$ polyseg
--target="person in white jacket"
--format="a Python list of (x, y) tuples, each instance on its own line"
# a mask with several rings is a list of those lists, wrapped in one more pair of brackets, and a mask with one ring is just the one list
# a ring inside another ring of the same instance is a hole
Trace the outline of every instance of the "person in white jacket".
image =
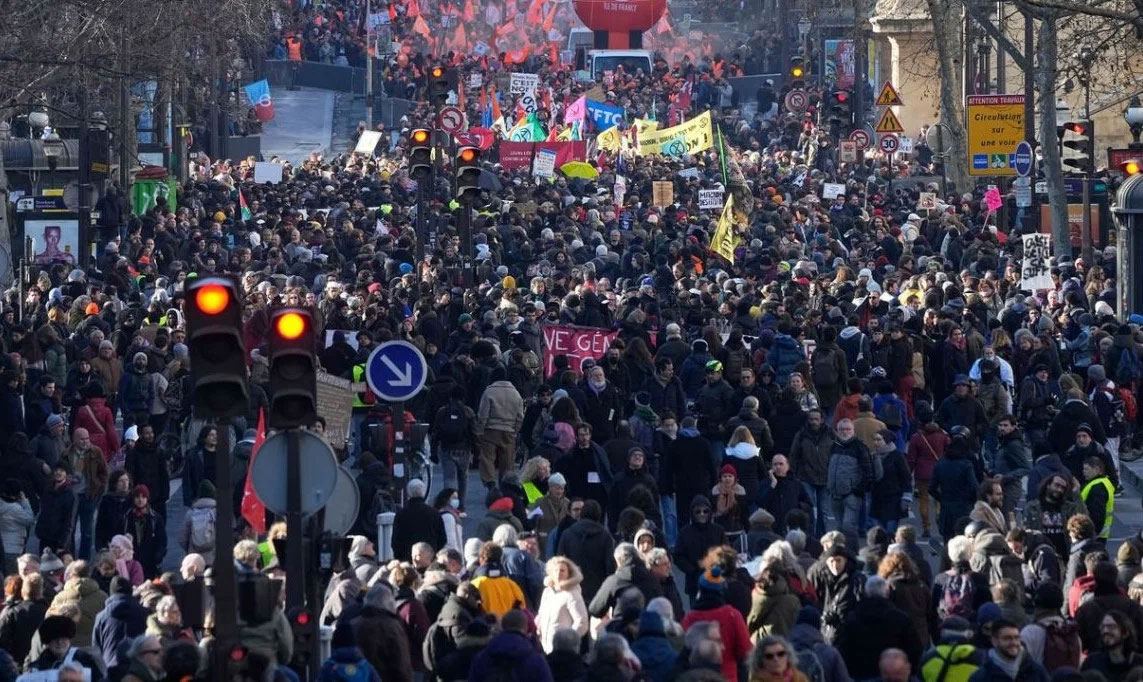
[(19, 482), (13, 479), (5, 480), (0, 490), (0, 541), (3, 549), (5, 576), (16, 572), (16, 558), (24, 553), (28, 536), (34, 526), (36, 519), (28, 500), (22, 491)]
[(545, 586), (536, 617), (536, 623), (542, 646), (546, 654), (553, 651), (555, 634), (560, 627), (567, 627), (573, 629), (582, 637), (588, 632), (589, 624), (587, 609), (580, 585), (583, 579), (582, 573), (575, 563), (563, 556), (555, 556), (548, 560), (545, 567), (546, 571)]

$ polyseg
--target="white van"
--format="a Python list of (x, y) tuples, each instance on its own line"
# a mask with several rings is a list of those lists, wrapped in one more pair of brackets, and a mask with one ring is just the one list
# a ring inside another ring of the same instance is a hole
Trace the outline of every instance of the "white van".
[(641, 68), (645, 74), (650, 75), (652, 71), (653, 55), (649, 50), (592, 50), (589, 54), (591, 76), (597, 82), (601, 82), (605, 71), (614, 71), (621, 65), (626, 73), (632, 74)]

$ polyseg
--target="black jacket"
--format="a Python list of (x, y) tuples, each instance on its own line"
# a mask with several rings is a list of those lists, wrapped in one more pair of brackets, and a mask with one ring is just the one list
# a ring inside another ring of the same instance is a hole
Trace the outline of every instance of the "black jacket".
[(1053, 452), (1064, 453), (1075, 443), (1076, 428), (1085, 423), (1091, 427), (1094, 440), (1102, 445), (1106, 443), (1106, 435), (1102, 424), (1092, 409), (1081, 399), (1068, 399), (1052, 421), (1048, 433), (1048, 440)]
[(391, 544), (395, 557), (401, 560), (411, 556), (412, 546), (418, 542), (427, 542), (437, 551), (447, 544), (443, 523), (439, 512), (427, 504), (423, 498), (410, 498), (396, 514)]
[(166, 520), (149, 506), (143, 514), (137, 514), (133, 508), (124, 516), (124, 529), (126, 534), (133, 538), (135, 557), (140, 563), (147, 579), (157, 576), (167, 549)]
[(812, 510), (813, 504), (801, 483), (792, 474), (785, 477), (776, 479), (776, 485), (772, 485), (771, 481), (768, 476), (761, 485), (758, 501), (761, 507), (773, 515), (775, 520), (773, 530), (783, 536), (787, 529), (785, 517), (792, 510), (799, 509), (809, 514)]
[(605, 579), (588, 606), (588, 611), (593, 617), (600, 618), (604, 617), (615, 604), (619, 596), (628, 588), (635, 587), (643, 594), (646, 603), (662, 594), (659, 584), (641, 562), (631, 565), (619, 567), (614, 573)]
[(912, 476), (903, 454), (898, 450), (887, 453), (875, 453), (871, 456), (881, 458), (883, 473), (882, 478), (873, 486), (870, 513), (874, 518), (881, 520), (899, 520), (903, 516), (900, 503), (903, 495), (913, 489)]
[(717, 482), (717, 472), (711, 459), (709, 442), (701, 436), (680, 431), (677, 438), (669, 446), (661, 475), (663, 482), (662, 495), (674, 494), (678, 506), (689, 505), (696, 495), (706, 495)]
[(669, 410), (675, 414), (676, 418), (680, 418), (686, 414), (686, 397), (679, 376), (672, 376), (671, 380), (664, 385), (653, 375), (644, 382), (641, 389), (650, 395), (650, 407), (661, 416), (664, 411)]
[[(658, 508), (659, 495), (657, 482), (645, 463), (639, 470), (635, 471), (627, 468), (615, 478), (612, 488), (608, 495), (609, 506), (608, 513), (608, 526), (614, 533), (619, 516), (623, 509), (629, 506), (628, 497), (632, 490), (639, 486), (644, 486), (653, 496)], [(656, 514), (652, 519), (660, 526), (660, 520)]]
[(700, 563), (709, 548), (723, 544), (725, 535), (723, 527), (709, 520), (713, 517), (713, 509), (711, 503), (706, 496), (701, 495), (694, 497), (689, 508), (693, 511), (700, 504), (712, 509), (712, 514), (706, 521), (701, 523), (694, 520), (680, 529), (675, 547), (672, 553), (676, 565), (686, 578), (685, 589), (688, 595), (694, 596), (697, 592), (697, 581), (702, 569)]
[(835, 645), (846, 661), (849, 673), (856, 679), (876, 678), (879, 669), (878, 664), (881, 653), (888, 648), (898, 648), (906, 653), (914, 669), (918, 670), (923, 649), (923, 643), (908, 614), (897, 607), (886, 597), (867, 595), (847, 616), (839, 631)]
[(23, 662), (30, 651), (32, 640), (39, 626), (44, 620), (48, 606), (47, 602), (43, 600), (30, 601), (25, 600), (4, 609), (0, 616), (0, 648), (10, 653), (15, 660)]
[(824, 425), (814, 432), (808, 425), (800, 429), (794, 437), (788, 456), (792, 473), (801, 481), (818, 486), (823, 486), (827, 483), (829, 459), (833, 448), (834, 438), (829, 428)]
[(59, 552), (70, 548), (72, 543), (72, 533), (74, 529), (77, 499), (71, 488), (70, 483), (66, 483), (62, 486), (51, 485), (41, 496), (41, 510), (35, 526), (35, 534), (39, 539), (42, 547), (49, 547)]
[(589, 519), (580, 519), (560, 534), (557, 553), (570, 559), (578, 566), (583, 574), (581, 588), (585, 600), (590, 601), (594, 596), (612, 570), (613, 560), (614, 541), (604, 526), (597, 522)]

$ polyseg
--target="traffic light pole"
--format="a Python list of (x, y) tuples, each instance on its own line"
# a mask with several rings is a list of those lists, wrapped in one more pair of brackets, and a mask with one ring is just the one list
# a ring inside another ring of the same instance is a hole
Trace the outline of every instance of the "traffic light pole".
[(1086, 173), (1083, 177), (1082, 196), (1082, 210), (1081, 255), (1088, 269), (1094, 266), (1093, 253), (1092, 234), (1091, 211), (1091, 198), (1090, 194), (1091, 188), (1092, 178), (1090, 173)]
[(290, 429), (285, 432), (287, 437), (287, 508), (286, 519), (287, 523), (286, 550), (286, 602), (287, 610), (304, 607), (305, 599), (305, 560), (303, 548), (304, 529), (301, 498), (300, 443), (297, 429)]
[(212, 568), (214, 605), (214, 645), (212, 651), (212, 679), (223, 680), (229, 677), (229, 653), (237, 638), (237, 620), (235, 608), (238, 601), (237, 595), (236, 574), (233, 558), (233, 549), (235, 542), (233, 496), (234, 483), (231, 479), (230, 426), (222, 420), (215, 420), (214, 425), (218, 435), (218, 443), (214, 454), (215, 482), (219, 493), (216, 497), (216, 535), (215, 562)]
[(473, 265), (474, 257), (472, 235), (472, 220), (471, 203), (468, 197), (462, 197), (460, 201), (461, 205), (458, 217), (458, 228), (461, 244), (462, 269), (463, 285), (467, 287), (474, 286)]

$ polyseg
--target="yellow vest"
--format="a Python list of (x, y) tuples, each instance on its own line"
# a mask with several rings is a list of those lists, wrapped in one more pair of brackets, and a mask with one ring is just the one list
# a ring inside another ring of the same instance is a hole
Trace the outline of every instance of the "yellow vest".
[[(376, 402), (367, 388), (365, 392), (354, 393), (353, 400), (353, 408), (367, 408), (372, 406)], [(353, 382), (358, 383), (365, 382), (365, 364), (353, 365), (352, 372)]]
[(1087, 483), (1081, 490), (1081, 500), (1085, 503), (1091, 491), (1097, 484), (1103, 486), (1107, 493), (1106, 507), (1103, 527), (1099, 532), (1099, 536), (1104, 539), (1109, 539), (1113, 519), (1115, 488), (1106, 476), (1101, 476)]

